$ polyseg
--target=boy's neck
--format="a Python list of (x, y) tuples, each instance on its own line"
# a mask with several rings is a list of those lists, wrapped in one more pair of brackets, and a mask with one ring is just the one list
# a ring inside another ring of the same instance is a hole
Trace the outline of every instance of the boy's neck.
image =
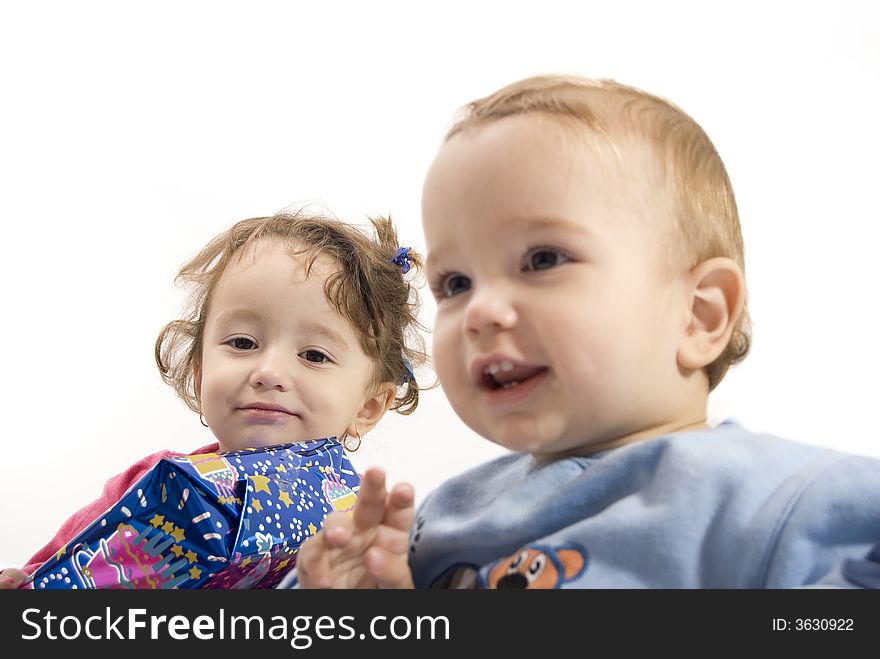
[(646, 429), (620, 436), (607, 441), (561, 453), (549, 455), (534, 454), (534, 458), (541, 462), (568, 457), (588, 457), (629, 444), (648, 440), (673, 433), (694, 431), (706, 429), (710, 427), (705, 417), (697, 419), (684, 421), (677, 421), (659, 425)]

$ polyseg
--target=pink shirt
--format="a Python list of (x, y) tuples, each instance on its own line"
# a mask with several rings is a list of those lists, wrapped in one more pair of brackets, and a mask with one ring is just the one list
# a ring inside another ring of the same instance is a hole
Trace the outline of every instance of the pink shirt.
[(220, 449), (216, 442), (186, 454), (164, 450), (142, 458), (127, 469), (106, 482), (101, 496), (75, 513), (64, 522), (52, 540), (30, 558), (26, 566), (21, 569), (30, 575), (43, 563), (116, 503), (129, 488), (139, 480), (162, 459), (167, 458), (216, 452)]

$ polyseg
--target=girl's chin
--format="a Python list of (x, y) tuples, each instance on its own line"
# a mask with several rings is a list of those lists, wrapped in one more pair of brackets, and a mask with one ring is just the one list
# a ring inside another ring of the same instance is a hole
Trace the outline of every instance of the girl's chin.
[(220, 442), (220, 450), (225, 452), (249, 449), (261, 449), (267, 447), (276, 445), (302, 442), (335, 436), (332, 434), (322, 434), (305, 437), (287, 434), (278, 434), (278, 436), (268, 436), (262, 435), (254, 437), (246, 437), (225, 442)]
[(278, 438), (258, 437), (236, 439), (226, 442), (220, 442), (220, 450), (226, 452), (250, 449), (261, 449), (270, 446), (284, 443), (288, 443), (292, 440), (283, 440)]

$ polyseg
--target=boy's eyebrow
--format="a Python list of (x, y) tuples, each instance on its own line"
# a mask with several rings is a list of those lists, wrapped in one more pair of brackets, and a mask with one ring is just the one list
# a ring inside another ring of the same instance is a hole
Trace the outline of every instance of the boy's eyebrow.
[[(592, 235), (592, 231), (581, 223), (566, 219), (551, 216), (545, 217), (541, 216), (509, 219), (511, 226), (529, 231), (562, 230), (573, 231), (587, 236)], [(433, 264), (442, 259), (447, 251), (456, 252), (454, 246), (448, 249), (442, 246), (437, 249), (429, 250), (426, 257), (426, 269), (430, 270)]]
[(590, 229), (583, 225), (582, 223), (566, 219), (554, 217), (540, 217), (536, 218), (527, 218), (519, 220), (514, 220), (514, 224), (523, 225), (526, 230), (541, 230), (558, 229), (573, 230), (580, 233), (589, 234), (591, 233)]

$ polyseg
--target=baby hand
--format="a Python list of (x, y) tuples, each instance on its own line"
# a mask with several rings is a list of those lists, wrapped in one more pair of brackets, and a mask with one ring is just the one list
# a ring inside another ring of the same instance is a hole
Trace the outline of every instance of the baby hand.
[(305, 542), (300, 549), (297, 559), (297, 575), (300, 588), (414, 588), (407, 560), (410, 528), (414, 518), (414, 492), (409, 484), (397, 484), (390, 493), (386, 491), (384, 470), (370, 467), (364, 475), (352, 515), (337, 511), (328, 515), (320, 532)]
[(17, 589), (24, 582), (28, 575), (20, 569), (14, 568), (6, 568), (0, 572), (0, 589)]

